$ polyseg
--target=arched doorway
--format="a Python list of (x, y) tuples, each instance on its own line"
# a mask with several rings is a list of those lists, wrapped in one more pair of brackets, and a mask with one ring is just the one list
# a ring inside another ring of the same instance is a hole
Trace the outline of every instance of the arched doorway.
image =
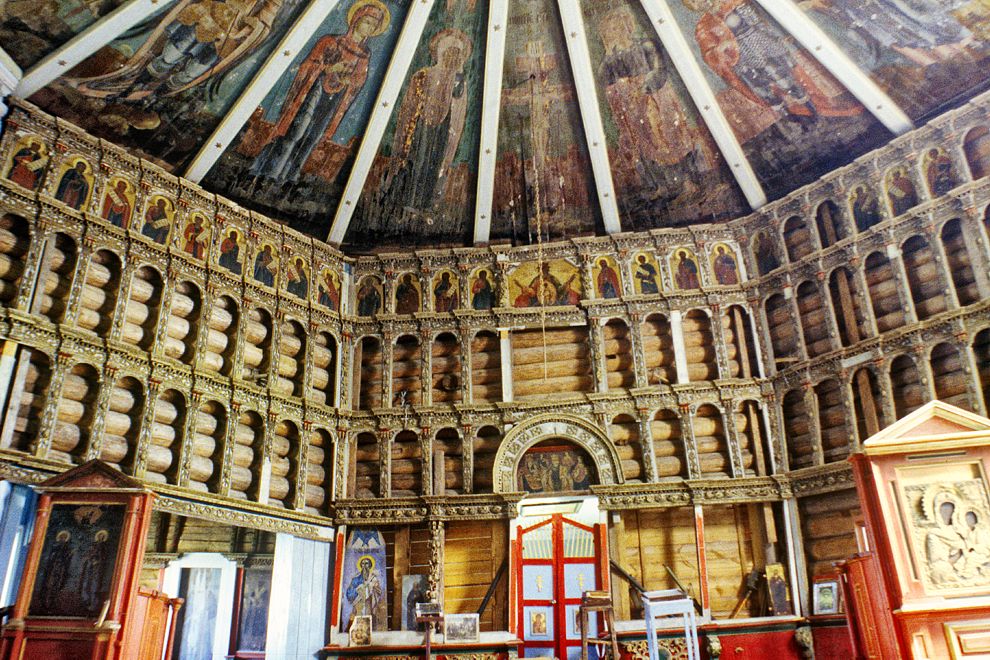
[[(524, 643), (519, 657), (546, 657), (567, 658), (580, 657), (580, 631), (576, 617), (584, 591), (609, 588), (606, 518), (591, 490), (593, 486), (618, 484), (622, 479), (618, 456), (602, 430), (584, 419), (549, 415), (531, 420), (507, 433), (495, 459), (495, 492), (521, 492), (526, 494), (519, 506), (520, 514), (510, 527), (512, 628)], [(598, 622), (593, 620), (591, 634), (597, 634)]]

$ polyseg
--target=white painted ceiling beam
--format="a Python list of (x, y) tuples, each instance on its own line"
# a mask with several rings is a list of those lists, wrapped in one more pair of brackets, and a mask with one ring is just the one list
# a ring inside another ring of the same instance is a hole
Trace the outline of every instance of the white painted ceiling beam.
[(153, 13), (171, 4), (175, 0), (131, 0), (100, 19), (81, 32), (55, 51), (41, 60), (27, 72), (14, 92), (18, 97), (27, 98), (73, 68), (94, 53), (134, 26), (145, 20)]
[(7, 108), (3, 101), (13, 92), (17, 85), (23, 74), (22, 70), (8, 54), (0, 47), (0, 121), (6, 114)]
[(433, 5), (433, 0), (420, 0), (413, 3), (409, 10), (369, 119), (350, 174), (331, 226), (327, 241), (338, 246), (342, 242), (391, 116), (397, 99), (418, 46)]
[(913, 128), (912, 122), (896, 103), (841, 49), (831, 40), (819, 26), (790, 0), (756, 0), (764, 9), (811, 54), (882, 123), (895, 135), (899, 135)]
[(474, 224), (474, 244), (483, 244), (489, 242), (493, 202), (494, 186), (505, 52), (506, 24), (508, 13), (508, 0), (489, 0), (488, 31), (486, 45), (485, 68), (480, 135), (477, 188)]
[(185, 178), (197, 183), (207, 174), (275, 84), (279, 81), (296, 56), (339, 2), (339, 0), (329, 0), (325, 2), (312, 2), (303, 12), (270, 55), (247, 87), (227, 113), (208, 139), (202, 145), (195, 158), (186, 171)]
[(583, 19), (579, 0), (558, 0), (558, 4), (583, 124), (605, 230), (609, 234), (621, 232), (619, 216), (604, 130)]
[(766, 204), (766, 196), (742, 148), (720, 106), (692, 50), (680, 30), (666, 0), (641, 0), (642, 5), (659, 37), (675, 66), (701, 116), (705, 122), (751, 208), (756, 209)]

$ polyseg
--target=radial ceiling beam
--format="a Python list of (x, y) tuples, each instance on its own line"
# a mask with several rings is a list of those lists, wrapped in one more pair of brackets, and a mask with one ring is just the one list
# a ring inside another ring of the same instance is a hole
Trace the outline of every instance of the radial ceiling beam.
[(6, 97), (13, 92), (23, 75), (23, 71), (9, 55), (9, 54), (0, 47), (0, 121), (6, 113), (6, 108), (3, 104)]
[(337, 245), (342, 242), (391, 116), (395, 104), (420, 41), (433, 5), (433, 0), (421, 0), (412, 4), (398, 39), (362, 139), (350, 174), (328, 235), (328, 242)]
[(728, 121), (721, 109), (711, 87), (692, 50), (680, 30), (666, 0), (640, 0), (656, 32), (674, 64), (690, 95), (752, 209), (757, 209), (768, 201), (762, 187)]
[(882, 123), (896, 136), (913, 128), (912, 122), (896, 103), (835, 44), (816, 23), (791, 0), (756, 0), (764, 9), (809, 52)]
[(309, 4), (259, 70), (245, 90), (238, 98), (197, 154), (185, 173), (185, 178), (197, 183), (206, 175), (237, 135), (252, 114), (289, 67), (298, 53), (307, 43), (329, 14), (339, 4), (339, 0), (329, 0), (325, 2), (313, 2)]
[(477, 188), (474, 224), (474, 244), (488, 243), (490, 235), (499, 124), (505, 51), (506, 27), (508, 12), (508, 0), (491, 0), (489, 5), (488, 32), (486, 44), (485, 69), (480, 135)]
[(558, 4), (583, 124), (605, 230), (610, 234), (622, 231), (619, 216), (606, 141), (582, 13), (579, 0), (558, 0)]
[(145, 20), (155, 12), (172, 4), (175, 0), (131, 0), (100, 19), (71, 39), (58, 49), (41, 60), (27, 72), (16, 89), (15, 94), (22, 98), (27, 98), (70, 70), (81, 62), (131, 28)]

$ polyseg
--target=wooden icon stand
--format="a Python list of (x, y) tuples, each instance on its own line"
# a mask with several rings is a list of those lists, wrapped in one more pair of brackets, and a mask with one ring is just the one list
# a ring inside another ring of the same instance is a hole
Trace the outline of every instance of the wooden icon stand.
[[(138, 611), (138, 583), (154, 495), (141, 484), (96, 459), (46, 481), (38, 487), (40, 495), (33, 534), (16, 603), (0, 639), (0, 660), (49, 660), (56, 658), (96, 660), (121, 660), (146, 656), (140, 647), (144, 636), (132, 634), (130, 627), (143, 616)], [(163, 608), (164, 617), (174, 616), (175, 608)], [(167, 622), (160, 620), (157, 624), (163, 637)]]

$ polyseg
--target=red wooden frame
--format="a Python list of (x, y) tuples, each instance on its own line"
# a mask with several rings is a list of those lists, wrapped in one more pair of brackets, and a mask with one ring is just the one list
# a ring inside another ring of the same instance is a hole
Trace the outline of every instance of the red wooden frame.
[[(580, 605), (582, 598), (565, 598), (564, 567), (568, 564), (592, 564), (595, 568), (595, 584), (590, 586), (586, 590), (608, 589), (608, 560), (603, 526), (599, 524), (589, 526), (557, 513), (547, 519), (527, 527), (518, 526), (513, 551), (515, 567), (515, 578), (512, 582), (518, 599), (510, 599), (515, 609), (516, 636), (522, 639), (526, 629), (524, 611), (525, 606), (539, 606), (552, 608), (554, 639), (545, 642), (523, 641), (522, 648), (545, 648), (555, 657), (566, 657), (566, 646), (580, 644), (568, 644), (566, 611), (569, 605)], [(545, 599), (525, 599), (522, 581), (524, 565), (543, 565), (552, 567), (554, 590), (550, 597)], [(552, 557), (548, 559), (522, 559), (523, 535), (548, 525), (552, 526)], [(563, 527), (565, 523), (591, 533), (594, 540), (594, 556), (564, 558)]]

